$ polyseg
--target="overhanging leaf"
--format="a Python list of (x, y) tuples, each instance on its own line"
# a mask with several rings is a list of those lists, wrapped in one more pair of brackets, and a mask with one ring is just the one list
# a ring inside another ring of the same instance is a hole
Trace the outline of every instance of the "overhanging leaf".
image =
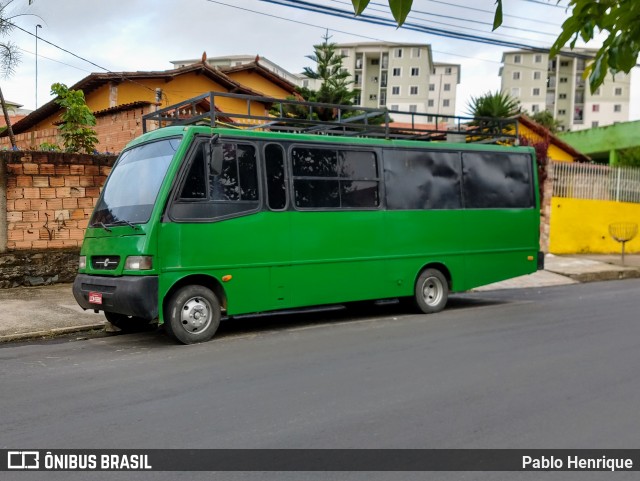
[(413, 0), (389, 0), (390, 9), (398, 25), (401, 26), (405, 21), (410, 11), (412, 6)]
[(355, 15), (360, 15), (365, 9), (369, 3), (370, 0), (352, 0), (352, 2), (354, 9)]
[(496, 0), (496, 8), (493, 25), (493, 29), (494, 31), (499, 27), (500, 27), (503, 21), (503, 19), (502, 0)]

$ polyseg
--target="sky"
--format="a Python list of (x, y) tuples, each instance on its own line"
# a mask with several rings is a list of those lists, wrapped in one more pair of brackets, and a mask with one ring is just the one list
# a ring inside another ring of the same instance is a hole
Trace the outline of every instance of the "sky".
[[(36, 108), (36, 29), (38, 33), (37, 51), (37, 105), (42, 105), (52, 99), (49, 86), (56, 82), (72, 85), (93, 72), (115, 72), (171, 69), (171, 60), (199, 59), (205, 51), (208, 57), (244, 54), (265, 57), (291, 72), (301, 72), (304, 66), (314, 67), (314, 63), (306, 57), (328, 29), (332, 42), (345, 43), (379, 41), (423, 43), (432, 45), (433, 61), (461, 64), (462, 70), (461, 83), (458, 87), (456, 115), (465, 115), (470, 98), (500, 89), (499, 69), (502, 53), (510, 48), (448, 38), (402, 28), (374, 25), (350, 18), (344, 19), (282, 6), (259, 0), (119, 0), (99, 1), (75, 0), (31, 0), (13, 0), (6, 11), (17, 26), (2, 41), (11, 40), (19, 49), (21, 61), (11, 78), (0, 80), (0, 85), (6, 99), (22, 104), (28, 109)], [(548, 48), (554, 41), (568, 15), (564, 8), (556, 7), (556, 0), (504, 0), (504, 25), (495, 33), (491, 32), (495, 0), (414, 0), (412, 13), (407, 21), (442, 29)], [(640, 120), (640, 73), (636, 67), (632, 73), (630, 120)], [(365, 14), (390, 17), (387, 0), (372, 0)], [(307, 0), (311, 2), (352, 11), (351, 0)]]

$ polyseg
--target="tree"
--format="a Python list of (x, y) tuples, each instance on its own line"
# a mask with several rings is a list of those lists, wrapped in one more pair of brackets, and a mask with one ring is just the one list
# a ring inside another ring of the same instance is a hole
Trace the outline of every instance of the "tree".
[(490, 92), (478, 97), (472, 97), (467, 106), (467, 111), (468, 115), (475, 117), (507, 118), (517, 116), (520, 112), (520, 108), (519, 101), (508, 94), (500, 91)]
[[(353, 83), (350, 79), (350, 74), (343, 66), (343, 57), (337, 50), (336, 43), (329, 43), (330, 36), (326, 33), (322, 38), (323, 42), (314, 46), (314, 53), (306, 57), (317, 63), (315, 68), (305, 67), (303, 73), (308, 78), (321, 81), (321, 85), (317, 91), (306, 89), (299, 91), (306, 100), (333, 104), (352, 105), (358, 93), (350, 88)], [(322, 120), (328, 120), (333, 116), (331, 112), (326, 111), (319, 114)]]
[(547, 110), (535, 113), (529, 116), (532, 120), (548, 129), (552, 133), (556, 133), (559, 131), (562, 124), (554, 118), (552, 113)]
[[(7, 42), (0, 42), (0, 76), (5, 79), (11, 76), (14, 72), (20, 60), (17, 46), (8, 40)], [(10, 21), (13, 17), (7, 16), (6, 9), (14, 0), (0, 1), (0, 36), (4, 36), (8, 35), (14, 26)], [(7, 127), (8, 134), (11, 142), (12, 148), (16, 149), (17, 147), (4, 97), (0, 87), (0, 102)]]
[(640, 167), (640, 147), (633, 147), (633, 148), (622, 150), (618, 152), (618, 160), (617, 165), (631, 167)]
[[(608, 71), (614, 74), (621, 71), (628, 73), (636, 65), (640, 51), (640, 2), (636, 0), (570, 0), (566, 9), (571, 10), (571, 15), (562, 26), (562, 31), (550, 49), (550, 56), (556, 56), (568, 43), (571, 49), (575, 48), (576, 41), (581, 37), (586, 43), (602, 33), (607, 36), (592, 62), (588, 65), (584, 75), (588, 75), (590, 87), (592, 94), (603, 83)], [(391, 11), (398, 25), (402, 25), (411, 9), (413, 0), (388, 0)], [(493, 28), (494, 31), (501, 26), (503, 19), (503, 0), (495, 0), (496, 6)], [(352, 0), (356, 16), (364, 11), (371, 0)], [(548, 0), (551, 4), (554, 0)]]
[(64, 109), (61, 117), (62, 123), (59, 127), (63, 138), (65, 149), (68, 152), (76, 152), (93, 153), (98, 142), (95, 131), (92, 127), (96, 125), (96, 120), (94, 115), (86, 104), (84, 93), (80, 90), (70, 90), (66, 85), (59, 83), (54, 83), (51, 88), (51, 94), (57, 96), (55, 102)]

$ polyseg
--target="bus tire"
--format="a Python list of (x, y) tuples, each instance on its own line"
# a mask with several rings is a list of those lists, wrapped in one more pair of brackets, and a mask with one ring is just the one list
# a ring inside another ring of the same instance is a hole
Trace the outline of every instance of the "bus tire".
[(221, 310), (219, 300), (211, 290), (201, 285), (188, 285), (177, 290), (171, 297), (166, 307), (164, 323), (167, 333), (175, 339), (185, 344), (193, 344), (208, 341), (213, 337), (219, 326), (221, 317)]
[(448, 282), (444, 275), (437, 269), (430, 268), (423, 271), (418, 278), (415, 285), (414, 296), (414, 301), (417, 308), (422, 312), (427, 314), (439, 312), (444, 309), (448, 299), (449, 289)]
[(139, 332), (152, 330), (155, 326), (149, 321), (139, 317), (129, 316), (122, 314), (104, 311), (104, 313), (106, 320), (123, 332), (128, 333)]

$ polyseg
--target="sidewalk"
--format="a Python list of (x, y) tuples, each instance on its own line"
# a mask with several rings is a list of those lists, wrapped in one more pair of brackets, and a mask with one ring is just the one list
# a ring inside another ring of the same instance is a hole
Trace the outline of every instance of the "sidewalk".
[[(24, 288), (0, 289), (0, 342), (48, 337), (63, 334), (105, 328), (108, 324), (102, 314), (96, 314), (91, 311), (83, 311), (77, 304), (71, 292), (71, 284), (56, 284), (51, 286)], [(535, 287), (544, 287), (589, 282), (640, 277), (640, 255), (627, 255), (623, 266), (620, 255), (601, 255), (561, 256), (547, 255), (545, 259), (545, 270), (536, 273), (481, 287), (474, 291)]]

